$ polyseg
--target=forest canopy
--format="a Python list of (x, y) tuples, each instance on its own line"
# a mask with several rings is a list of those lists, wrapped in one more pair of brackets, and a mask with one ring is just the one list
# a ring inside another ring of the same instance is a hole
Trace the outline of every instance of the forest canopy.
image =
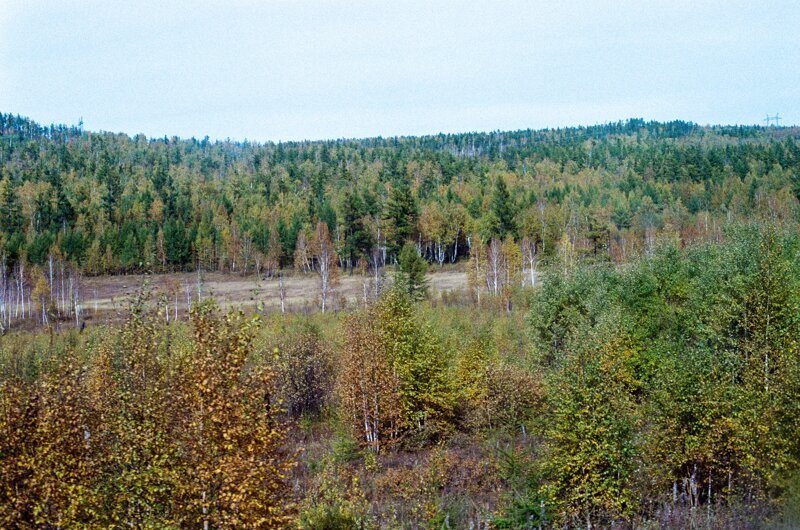
[(724, 223), (756, 217), (780, 220), (795, 215), (800, 191), (798, 129), (745, 126), (703, 126), (681, 121), (663, 123), (638, 120), (562, 129), (278, 143), (260, 143), (134, 136), (85, 130), (80, 126), (42, 126), (19, 116), (0, 113), (0, 217), (3, 221), (0, 248), (8, 267), (21, 260), (41, 266), (55, 249), (85, 274), (204, 269), (237, 272), (294, 265), (298, 249), (310, 240), (319, 222), (327, 223), (341, 267), (354, 268), (362, 257), (372, 268), (395, 262), (405, 242), (413, 241), (428, 262), (455, 261), (468, 255), (474, 243), (509, 237), (526, 242), (546, 261), (569, 245), (576, 257), (622, 262), (651, 249), (662, 236), (682, 241), (718, 239)]

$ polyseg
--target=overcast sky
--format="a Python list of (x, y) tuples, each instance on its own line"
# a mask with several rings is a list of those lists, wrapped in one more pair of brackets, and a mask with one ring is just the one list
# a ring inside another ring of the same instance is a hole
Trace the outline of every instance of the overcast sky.
[(684, 119), (702, 123), (762, 123), (766, 113), (784, 115), (783, 124), (800, 123), (800, 1), (786, 1), (515, 1), (363, 0), (335, 1), (277, 0), (251, 1), (117, 1), (80, 2), (0, 0), (0, 111), (25, 115), (43, 123), (76, 123), (82, 117), (87, 129), (163, 135), (262, 140), (312, 139), (586, 125), (635, 117), (663, 120)]

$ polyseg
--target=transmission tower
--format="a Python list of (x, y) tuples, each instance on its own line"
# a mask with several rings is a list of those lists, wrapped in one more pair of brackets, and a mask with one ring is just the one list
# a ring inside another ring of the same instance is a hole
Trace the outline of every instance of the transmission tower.
[(779, 123), (782, 118), (777, 112), (775, 116), (770, 116), (767, 114), (764, 120), (767, 126), (769, 126), (772, 122), (775, 126), (779, 126)]

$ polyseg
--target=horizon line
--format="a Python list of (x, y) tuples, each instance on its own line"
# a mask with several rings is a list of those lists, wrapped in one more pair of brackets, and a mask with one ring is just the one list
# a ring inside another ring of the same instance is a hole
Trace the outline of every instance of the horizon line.
[(779, 125), (765, 125), (757, 123), (709, 123), (701, 124), (692, 120), (677, 118), (667, 120), (649, 119), (641, 117), (632, 117), (589, 124), (576, 124), (553, 126), (505, 129), (445, 131), (423, 133), (355, 136), (327, 137), (296, 139), (276, 139), (256, 140), (245, 137), (240, 139), (229, 137), (212, 137), (207, 134), (202, 137), (163, 134), (156, 136), (141, 132), (135, 133), (92, 128), (84, 129), (85, 125), (82, 116), (73, 124), (52, 122), (47, 125), (30, 116), (19, 113), (0, 111), (1, 114), (28, 120), (43, 128), (56, 127), (79, 128), (84, 132), (99, 134), (124, 135), (132, 139), (142, 135), (149, 141), (163, 141), (164, 139), (182, 141), (209, 141), (215, 143), (249, 144), (256, 145), (306, 143), (319, 143), (397, 139), (424, 138), (443, 136), (474, 135), (487, 135), (500, 133), (537, 132), (559, 131), (573, 129), (586, 129), (616, 124), (624, 124), (636, 120), (640, 120), (646, 123), (664, 124), (680, 122), (707, 129), (719, 127), (749, 127), (765, 129), (788, 129), (797, 128), (800, 124), (790, 123)]

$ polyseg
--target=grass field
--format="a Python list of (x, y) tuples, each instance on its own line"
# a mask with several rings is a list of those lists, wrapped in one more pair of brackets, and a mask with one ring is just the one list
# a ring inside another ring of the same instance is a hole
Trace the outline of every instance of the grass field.
[[(113, 319), (124, 311), (129, 301), (146, 283), (152, 291), (153, 300), (169, 301), (170, 311), (174, 313), (176, 305), (179, 314), (183, 314), (192, 301), (199, 297), (214, 297), (223, 308), (240, 307), (246, 310), (260, 308), (266, 311), (279, 310), (281, 306), (279, 280), (275, 277), (268, 279), (260, 278), (253, 274), (245, 276), (219, 273), (171, 273), (167, 274), (88, 277), (83, 282), (83, 310), (86, 320), (98, 320)], [(314, 274), (295, 274), (283, 278), (286, 311), (297, 312), (318, 311), (320, 293), (318, 276)], [(372, 278), (343, 274), (332, 296), (334, 308), (353, 307), (363, 301), (365, 280), (368, 289), (372, 289), (373, 283)], [(430, 292), (434, 297), (446, 292), (464, 289), (467, 284), (466, 273), (457, 270), (446, 269), (428, 274)], [(391, 274), (382, 279), (387, 285), (391, 280)]]

